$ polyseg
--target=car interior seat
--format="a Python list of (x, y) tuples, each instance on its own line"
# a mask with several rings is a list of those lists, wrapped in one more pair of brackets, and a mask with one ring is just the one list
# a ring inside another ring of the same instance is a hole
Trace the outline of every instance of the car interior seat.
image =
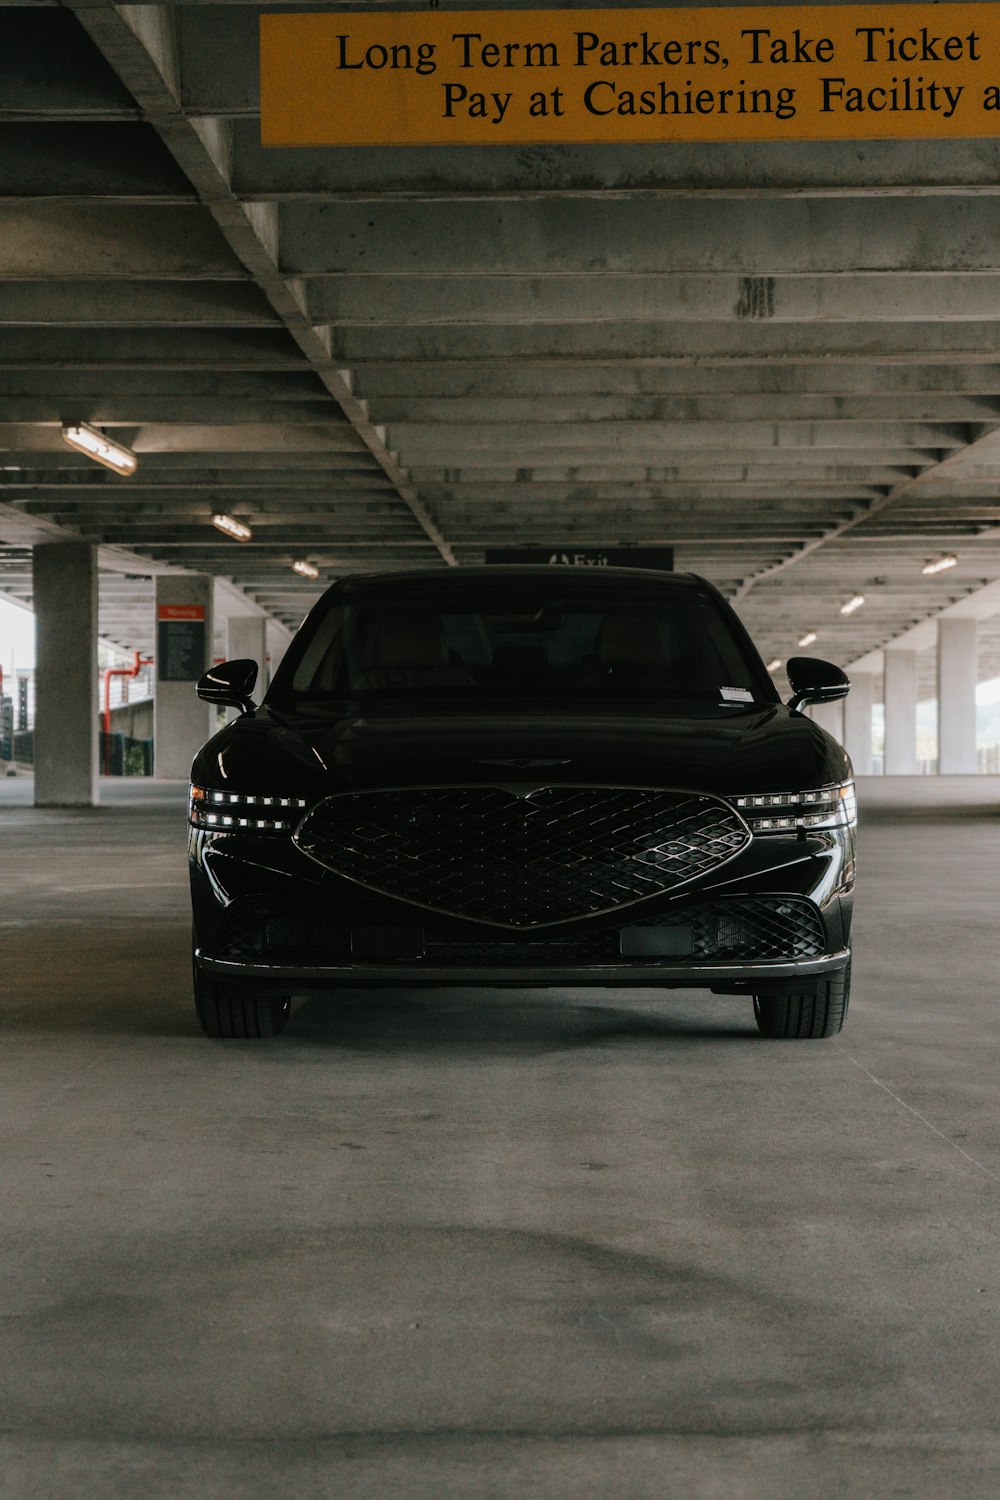
[(490, 683), (499, 687), (524, 688), (527, 692), (537, 687), (548, 677), (549, 667), (548, 653), (544, 644), (531, 645), (504, 643), (494, 648), (489, 676)]
[(375, 617), (366, 645), (367, 664), (356, 674), (354, 686), (358, 690), (445, 688), (472, 686), (475, 680), (468, 670), (451, 662), (440, 617), (430, 611), (396, 611), (385, 612)]
[(668, 653), (662, 619), (653, 612), (622, 612), (605, 615), (598, 628), (593, 659), (589, 666), (595, 680), (609, 680), (633, 687), (664, 685), (668, 679)]

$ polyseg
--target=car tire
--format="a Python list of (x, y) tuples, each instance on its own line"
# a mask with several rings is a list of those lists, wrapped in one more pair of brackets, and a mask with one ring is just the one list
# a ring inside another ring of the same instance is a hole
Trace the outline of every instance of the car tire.
[(285, 1030), (290, 1010), (290, 997), (263, 992), (242, 984), (218, 981), (194, 968), (195, 1007), (203, 1032), (210, 1037), (220, 1039), (263, 1039), (275, 1037)]
[(776, 1039), (814, 1039), (831, 1037), (841, 1032), (848, 1009), (851, 981), (851, 966), (849, 960), (844, 969), (821, 981), (813, 993), (777, 995), (754, 995), (754, 1012), (758, 1028), (765, 1037)]

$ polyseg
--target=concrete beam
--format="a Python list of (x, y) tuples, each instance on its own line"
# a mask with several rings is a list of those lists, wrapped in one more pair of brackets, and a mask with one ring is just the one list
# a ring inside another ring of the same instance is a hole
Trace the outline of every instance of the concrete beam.
[(0, 325), (34, 328), (38, 325), (56, 325), (62, 328), (99, 328), (116, 327), (197, 327), (208, 324), (263, 328), (277, 326), (278, 320), (256, 286), (226, 281), (151, 281), (123, 287), (107, 281), (66, 281), (40, 281), (0, 282)]
[(936, 324), (855, 323), (814, 326), (757, 321), (700, 324), (695, 339), (690, 323), (567, 325), (462, 328), (454, 327), (371, 329), (340, 328), (333, 331), (329, 351), (334, 362), (351, 368), (398, 363), (419, 367), (457, 361), (480, 368), (492, 361), (508, 366), (555, 363), (600, 366), (624, 361), (631, 369), (643, 364), (701, 366), (706, 363), (799, 364), (821, 360), (877, 363), (997, 363), (1000, 359), (1000, 326), (991, 322)]
[(652, 399), (663, 397), (745, 396), (838, 397), (869, 396), (874, 389), (883, 397), (909, 394), (1000, 395), (1000, 367), (985, 363), (892, 365), (838, 360), (824, 363), (694, 365), (686, 369), (674, 365), (566, 363), (543, 368), (512, 364), (508, 367), (469, 363), (457, 369), (447, 364), (407, 366), (395, 363), (360, 368), (354, 383), (359, 396), (383, 403), (395, 400), (529, 400), (533, 398)]
[(989, 199), (966, 199), (958, 211), (943, 213), (935, 201), (920, 198), (876, 199), (861, 200), (722, 200), (694, 198), (681, 202), (634, 199), (624, 202), (605, 199), (571, 203), (547, 200), (510, 203), (501, 214), (491, 203), (459, 202), (338, 204), (333, 235), (329, 216), (322, 206), (291, 202), (281, 210), (281, 271), (291, 277), (337, 274), (454, 276), (465, 273), (551, 276), (577, 273), (604, 274), (728, 273), (751, 277), (895, 271), (948, 273), (1000, 270), (1000, 246), (996, 234), (996, 205)]
[(0, 242), (4, 247), (0, 276), (3, 282), (51, 279), (147, 279), (245, 280), (247, 275), (206, 210), (198, 203), (165, 205), (47, 201), (35, 203), (0, 203)]
[(765, 321), (772, 323), (908, 323), (1000, 320), (1000, 277), (990, 272), (950, 276), (876, 272), (857, 276), (839, 268), (836, 275), (741, 276), (730, 274), (605, 273), (601, 275), (461, 274), (432, 277), (395, 271), (385, 275), (318, 275), (295, 283), (310, 321), (318, 325), (357, 328), (450, 325), (480, 326), (673, 322), (691, 323)]
[(94, 383), (94, 396), (23, 396), (19, 398), (0, 398), (0, 423), (62, 423), (71, 418), (104, 428), (161, 423), (182, 426), (203, 422), (211, 426), (252, 426), (260, 429), (279, 413), (285, 426), (329, 422), (337, 417), (325, 392), (313, 401), (285, 401), (278, 407), (272, 402), (220, 396), (137, 396), (131, 400), (125, 396), (110, 399), (98, 394), (100, 383)]
[(995, 497), (1000, 486), (1000, 475), (990, 476), (986, 474), (970, 478), (967, 470), (963, 469), (962, 473), (954, 479), (932, 473), (928, 474), (926, 486), (921, 486), (914, 498), (914, 503), (919, 502), (928, 506), (935, 504), (942, 506), (950, 513), (957, 502), (967, 499), (970, 504), (982, 504), (984, 500)]
[[(391, 524), (401, 513), (391, 500), (374, 502), (362, 497), (353, 498), (337, 495), (321, 499), (317, 490), (310, 502), (293, 493), (277, 497), (261, 491), (251, 494), (236, 492), (230, 498), (241, 516), (252, 522), (259, 517), (301, 517), (323, 522), (335, 517), (354, 524)], [(219, 502), (218, 494), (208, 497), (184, 493), (140, 500), (129, 490), (129, 514), (138, 524), (195, 518), (205, 519)], [(44, 501), (24, 502), (21, 507), (26, 514), (40, 513), (50, 515), (61, 511), (91, 523), (99, 523), (107, 519), (122, 520), (122, 501), (99, 490), (95, 495), (82, 500), (60, 500), (58, 496), (51, 496)]]
[(602, 423), (536, 423), (527, 428), (441, 423), (432, 427), (403, 423), (394, 423), (389, 437), (409, 461), (418, 462), (431, 451), (455, 456), (484, 447), (494, 454), (511, 445), (515, 450), (551, 452), (568, 446), (579, 454), (591, 449), (612, 451), (624, 448), (632, 458), (647, 450), (665, 458), (673, 447), (718, 447), (718, 451), (793, 448), (875, 450), (885, 447), (948, 450), (961, 448), (968, 439), (963, 429), (942, 424), (890, 423), (874, 420), (865, 422), (767, 423), (712, 422), (656, 424), (607, 421)]
[(352, 426), (331, 405), (324, 420), (297, 425), (276, 421), (265, 427), (248, 431), (244, 426), (149, 423), (140, 427), (131, 445), (137, 454), (174, 452), (197, 453), (224, 453), (236, 450), (242, 453), (305, 451), (316, 453), (364, 454), (365, 450)]
[[(580, 467), (570, 463), (540, 465), (529, 470), (513, 465), (467, 465), (458, 470), (424, 467), (412, 471), (427, 500), (468, 498), (488, 503), (507, 499), (530, 505), (534, 496), (540, 506), (551, 500), (571, 501), (603, 498), (620, 507), (660, 500), (665, 504), (708, 505), (743, 498), (767, 504), (787, 503), (794, 508), (800, 501), (831, 498), (864, 500), (875, 499), (898, 478), (902, 470), (866, 471), (863, 482), (856, 469), (844, 472), (838, 464), (814, 464), (804, 472), (782, 474), (774, 466), (757, 469), (751, 464), (714, 465), (706, 458), (704, 463), (652, 466), (606, 463)], [(706, 500), (706, 486), (712, 492)]]
[(3, 121), (0, 108), (0, 199), (30, 199), (67, 196), (77, 199), (90, 197), (119, 202), (189, 202), (194, 196), (190, 185), (150, 126), (132, 121), (100, 122)]
[(224, 328), (205, 326), (182, 329), (163, 329), (135, 327), (103, 327), (98, 341), (91, 330), (78, 327), (33, 327), (30, 344), (20, 329), (0, 327), (0, 370), (71, 370), (80, 366), (102, 370), (202, 371), (277, 370), (303, 371), (304, 365), (301, 354), (285, 330), (247, 327)]
[[(428, 495), (428, 505), (449, 524), (495, 523), (520, 528), (527, 524), (573, 525), (579, 520), (589, 524), (598, 518), (621, 526), (668, 525), (705, 538), (706, 544), (714, 544), (743, 528), (752, 527), (763, 535), (821, 535), (831, 522), (857, 513), (857, 501), (847, 502), (843, 496), (818, 495), (799, 510), (784, 516), (761, 509), (767, 503), (761, 492), (745, 494), (732, 489), (721, 494), (719, 506), (704, 510), (684, 499), (675, 503), (668, 497), (647, 497), (632, 503), (627, 491), (620, 496), (566, 490), (562, 501), (538, 501), (535, 505), (519, 497), (511, 492), (479, 493), (472, 489), (446, 499)], [(88, 512), (70, 513), (82, 525)]]
[(43, 368), (6, 367), (0, 364), (0, 399), (50, 399), (57, 398), (101, 400), (196, 399), (210, 398), (274, 403), (325, 400), (329, 409), (329, 397), (315, 375), (306, 369), (266, 372), (195, 369), (191, 370), (158, 371), (78, 366), (74, 368), (47, 367)]
[(0, 395), (0, 424), (83, 421), (103, 427), (138, 424), (192, 425), (202, 421), (213, 426), (241, 426), (264, 427), (278, 414), (284, 424), (325, 422), (333, 415), (329, 399), (324, 392), (314, 401), (275, 403), (244, 398), (182, 397), (70, 397), (54, 393), (51, 397), (7, 398)]
[[(205, 453), (225, 454), (235, 450), (251, 465), (251, 455), (257, 452), (271, 452), (278, 455), (299, 451), (315, 455), (338, 454), (354, 458), (356, 466), (365, 459), (366, 453), (351, 425), (331, 405), (322, 420), (297, 424), (274, 421), (269, 427), (248, 431), (244, 426), (149, 423), (120, 433), (138, 455), (155, 454), (159, 463), (170, 453), (198, 454), (192, 468), (206, 464)], [(58, 422), (51, 421), (47, 424), (0, 424), (0, 448), (38, 460), (49, 452), (67, 452)], [(111, 482), (116, 490), (129, 482), (114, 476)]]
[[(598, 194), (693, 197), (714, 194), (750, 198), (774, 194), (849, 196), (995, 194), (1000, 180), (1000, 148), (995, 141), (868, 141), (861, 152), (855, 142), (753, 142), (679, 143), (542, 147), (463, 147), (357, 148), (346, 152), (303, 148), (281, 153), (261, 146), (257, 121), (235, 117), (233, 185), (238, 195), (249, 198), (355, 200), (428, 199), (464, 196), (505, 201), (527, 197), (586, 197)], [(188, 84), (188, 103), (211, 113), (227, 113), (224, 91), (232, 85), (227, 70), (216, 69), (212, 87), (203, 74)], [(244, 77), (239, 108), (250, 109), (255, 79)], [(194, 63), (190, 19), (185, 17), (187, 63)]]
[[(217, 486), (210, 499), (204, 495), (204, 485), (194, 486), (145, 486), (141, 492), (129, 490), (129, 503), (137, 514), (203, 514), (223, 500), (245, 510), (296, 511), (301, 514), (325, 515), (332, 511), (372, 519), (399, 513), (390, 495), (380, 498), (378, 492), (309, 484), (301, 489), (270, 493), (266, 487)], [(48, 514), (59, 507), (87, 517), (102, 512), (121, 515), (121, 502), (113, 493), (97, 488), (90, 491), (55, 485), (39, 492), (4, 490), (7, 503), (14, 504), (25, 514)]]
[(436, 424), (517, 425), (523, 429), (535, 423), (731, 421), (743, 424), (763, 422), (870, 422), (876, 390), (879, 421), (966, 423), (1000, 422), (1000, 396), (971, 396), (935, 393), (898, 395), (879, 391), (874, 377), (871, 391), (853, 396), (798, 394), (751, 395), (740, 392), (713, 395), (604, 397), (600, 395), (508, 397), (372, 397), (369, 404), (373, 417), (386, 424), (432, 426)]
[[(235, 446), (226, 438), (218, 450), (187, 451), (183, 449), (145, 452), (138, 489), (147, 482), (185, 485), (227, 483), (240, 487), (244, 482), (260, 483), (260, 471), (276, 472), (276, 483), (298, 487), (300, 472), (308, 484), (321, 483), (327, 475), (332, 486), (342, 482), (387, 492), (384, 475), (364, 450), (336, 452), (320, 447), (298, 451), (259, 452)], [(78, 466), (63, 465), (62, 453), (70, 454), (55, 425), (29, 427), (13, 425), (0, 429), (0, 441), (5, 465), (16, 468), (16, 478), (10, 481), (20, 487), (30, 483), (54, 484), (72, 489), (88, 484)], [(91, 463), (96, 484), (107, 478), (115, 489), (121, 482), (116, 476), (100, 475)], [(5, 445), (2, 433), (17, 433), (16, 441)], [(136, 429), (118, 428), (119, 437), (130, 431), (134, 440)]]

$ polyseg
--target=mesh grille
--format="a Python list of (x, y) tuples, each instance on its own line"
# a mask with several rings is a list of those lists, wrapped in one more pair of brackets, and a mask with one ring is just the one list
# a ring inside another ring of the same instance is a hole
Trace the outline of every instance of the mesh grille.
[[(820, 914), (811, 902), (793, 898), (745, 898), (741, 900), (688, 906), (634, 925), (661, 928), (691, 928), (692, 942), (690, 960), (740, 960), (753, 961), (786, 960), (822, 955), (826, 943)], [(482, 943), (436, 942), (429, 936), (425, 946), (425, 961), (429, 966), (466, 965), (516, 966), (603, 963), (662, 966), (671, 960), (661, 957), (623, 958), (620, 949), (621, 925), (588, 929), (559, 939)]]
[[(683, 906), (633, 925), (692, 929), (691, 960), (773, 961), (815, 957), (826, 951), (822, 917), (813, 903), (802, 898), (777, 896), (764, 898), (745, 897)], [(351, 962), (350, 915), (334, 921), (322, 903), (299, 905), (283, 910), (245, 900), (227, 910), (221, 958), (303, 965)], [(566, 936), (542, 938), (525, 937), (485, 942), (455, 941), (442, 934), (427, 930), (423, 958), (399, 960), (409, 967), (520, 967), (601, 964), (669, 966), (669, 958), (623, 958), (620, 951), (621, 924), (601, 924)]]
[(334, 921), (319, 903), (304, 903), (283, 909), (275, 903), (265, 904), (256, 900), (243, 900), (233, 904), (225, 913), (219, 957), (236, 962), (263, 962), (319, 965), (348, 960), (350, 956), (350, 926)]
[(308, 814), (295, 837), (300, 847), (327, 868), (364, 885), (430, 909), (514, 928), (532, 927), (605, 911), (666, 891), (707, 872), (741, 851), (751, 836), (736, 812), (715, 798), (652, 789), (548, 786), (521, 795), (502, 787), (476, 786), (459, 788), (417, 788), (339, 795), (327, 799)]

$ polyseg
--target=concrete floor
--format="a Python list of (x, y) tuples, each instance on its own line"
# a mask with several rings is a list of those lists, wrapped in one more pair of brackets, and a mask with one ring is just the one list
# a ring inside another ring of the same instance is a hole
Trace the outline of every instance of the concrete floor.
[(267, 1499), (476, 1500), (785, 1500), (895, 1496), (987, 1500), (1000, 1495), (998, 1285), (997, 930), (1000, 907), (1000, 778), (866, 784), (854, 1002), (843, 1038), (811, 1044), (760, 1041), (747, 1002), (674, 993), (399, 991), (304, 1001), (276, 1044), (211, 1044), (196, 1031), (189, 994), (182, 788), (119, 782), (95, 813), (35, 812), (24, 780), (0, 784), (5, 870), (2, 1045), (0, 1491), (3, 1500)]

